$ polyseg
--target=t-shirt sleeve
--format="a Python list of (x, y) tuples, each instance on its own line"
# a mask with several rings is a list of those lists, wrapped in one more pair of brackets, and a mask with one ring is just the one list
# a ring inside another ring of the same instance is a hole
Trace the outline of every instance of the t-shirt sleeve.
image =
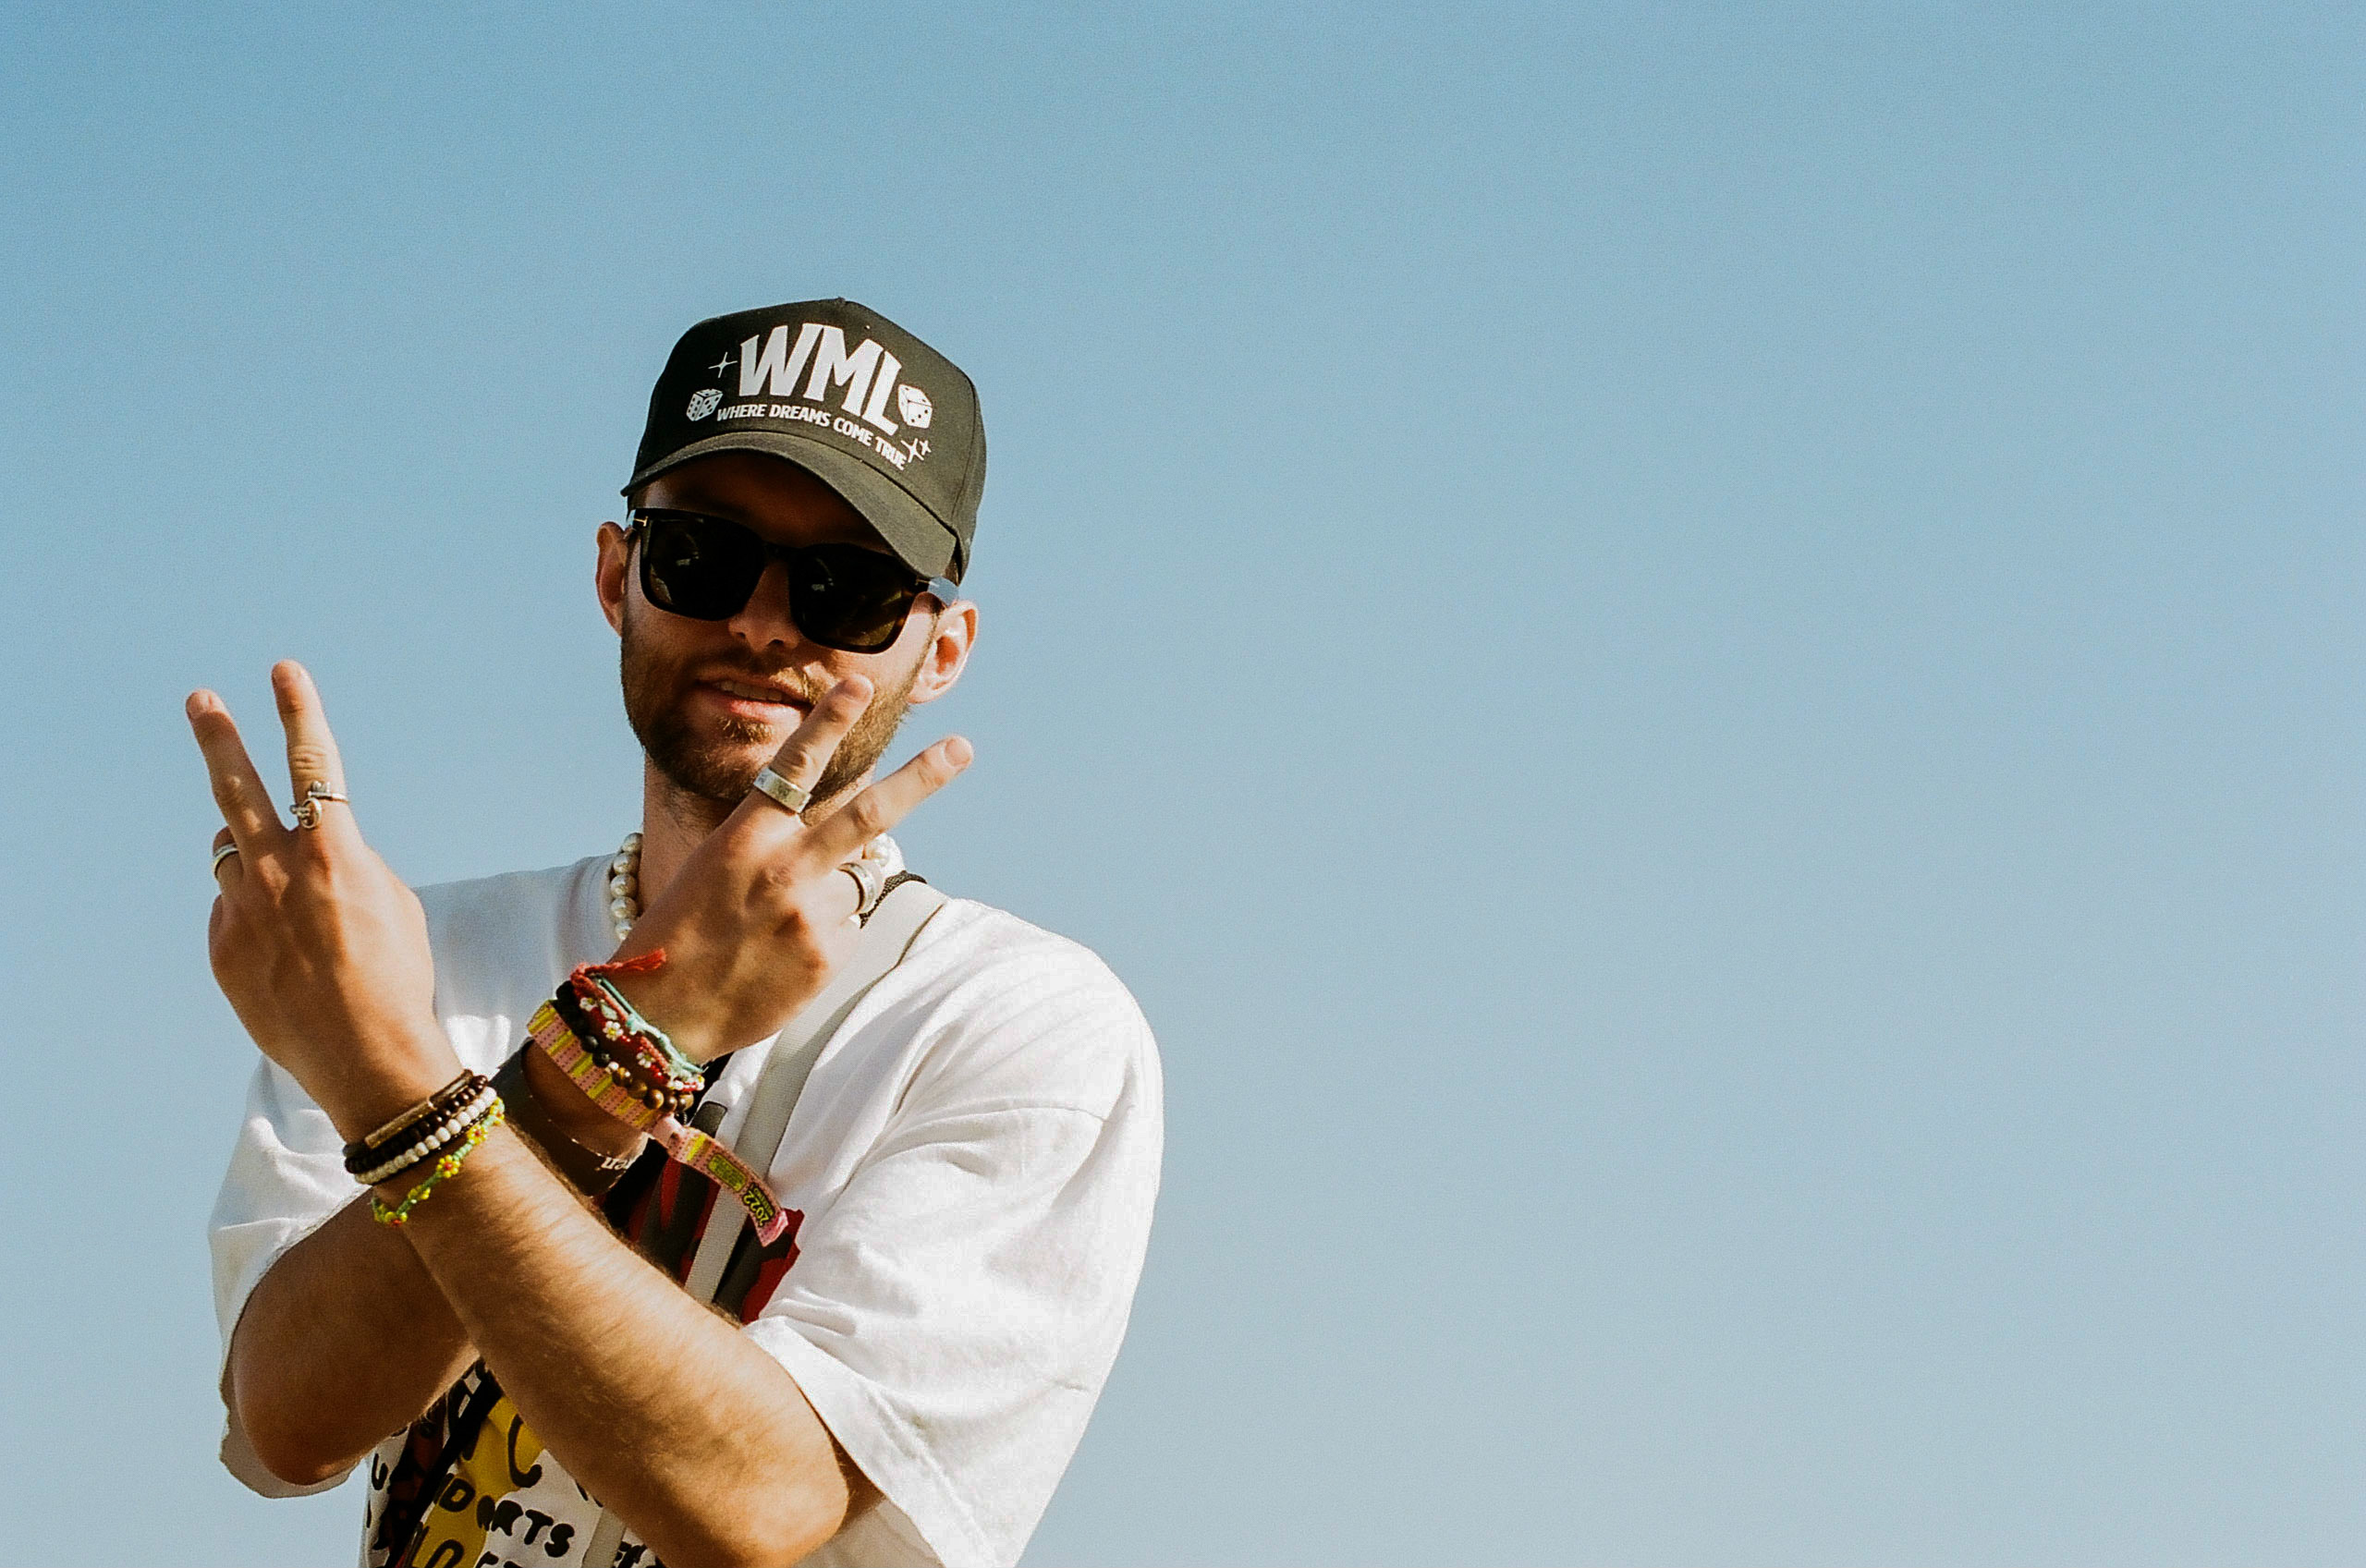
[(933, 1052), (875, 1146), (826, 1209), (806, 1216), (793, 1265), (748, 1332), (787, 1368), (837, 1440), (885, 1499), (811, 1561), (933, 1560), (955, 1568), (1016, 1562), (1071, 1456), (1121, 1342), (1144, 1256), (1161, 1153), (1160, 1088), (1154, 1044), (1129, 995), (1087, 954), (1078, 965), (990, 999)]
[(360, 1190), (342, 1166), (342, 1141), (329, 1118), (283, 1069), (262, 1059), (250, 1083), (243, 1124), (208, 1226), (213, 1291), (221, 1343), (220, 1379), (226, 1417), (221, 1453), (223, 1463), (239, 1481), (264, 1496), (287, 1497), (330, 1489), (344, 1480), (342, 1475), (311, 1486), (292, 1486), (264, 1469), (240, 1427), (226, 1385), (228, 1347), (240, 1315), (254, 1287), (280, 1257), (352, 1199)]

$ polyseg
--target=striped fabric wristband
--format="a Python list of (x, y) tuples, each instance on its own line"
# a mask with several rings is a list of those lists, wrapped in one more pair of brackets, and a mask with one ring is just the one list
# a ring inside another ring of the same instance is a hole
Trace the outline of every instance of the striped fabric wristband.
[(786, 1230), (787, 1217), (762, 1177), (724, 1143), (653, 1108), (622, 1086), (594, 1062), (555, 1008), (547, 1001), (531, 1016), (529, 1038), (603, 1111), (658, 1141), (670, 1158), (710, 1178), (741, 1203), (761, 1243), (769, 1245)]

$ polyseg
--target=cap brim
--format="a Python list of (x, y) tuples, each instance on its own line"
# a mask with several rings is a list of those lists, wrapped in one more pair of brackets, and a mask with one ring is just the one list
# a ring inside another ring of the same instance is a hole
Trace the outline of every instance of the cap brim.
[(785, 431), (758, 429), (715, 435), (672, 451), (665, 458), (634, 474), (622, 492), (628, 494), (665, 473), (701, 457), (725, 452), (751, 452), (780, 457), (811, 472), (850, 504), (904, 562), (924, 577), (959, 579), (956, 533), (908, 491), (867, 463), (831, 445)]

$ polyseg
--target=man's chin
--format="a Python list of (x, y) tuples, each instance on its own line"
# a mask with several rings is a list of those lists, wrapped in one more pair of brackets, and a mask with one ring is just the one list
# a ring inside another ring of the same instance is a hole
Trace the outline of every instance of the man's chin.
[(756, 744), (689, 745), (665, 744), (648, 747), (650, 760), (671, 783), (688, 794), (726, 805), (735, 804), (749, 793), (757, 772), (775, 756), (779, 744), (767, 738)]
[[(633, 660), (628, 638), (623, 678), (628, 715), (650, 761), (677, 790), (729, 808), (748, 795), (757, 772), (773, 759), (805, 715), (783, 703), (786, 721), (718, 711), (693, 694), (673, 688), (665, 704), (651, 701), (652, 674)], [(907, 710), (916, 666), (876, 694), (839, 745), (812, 789), (816, 800), (828, 800), (859, 784), (886, 751)]]

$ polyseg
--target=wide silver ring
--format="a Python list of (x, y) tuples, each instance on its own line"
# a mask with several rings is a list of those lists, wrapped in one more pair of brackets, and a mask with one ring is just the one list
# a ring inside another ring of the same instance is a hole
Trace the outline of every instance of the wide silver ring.
[(811, 799), (811, 792), (788, 780), (767, 765), (760, 769), (753, 781), (751, 788), (777, 804), (793, 815), (800, 815)]
[(321, 823), (320, 806), (327, 802), (350, 803), (348, 796), (333, 790), (325, 781), (314, 780), (306, 786), (304, 796), (290, 807), (299, 828), (306, 830), (317, 829)]
[(859, 904), (855, 913), (857, 918), (867, 920), (877, 906), (884, 893), (888, 873), (884, 862), (868, 857), (841, 865), (839, 869), (853, 878), (859, 890)]
[(219, 846), (213, 853), (209, 874), (217, 875), (221, 866), (226, 859), (240, 853), (239, 845), (233, 842)]

